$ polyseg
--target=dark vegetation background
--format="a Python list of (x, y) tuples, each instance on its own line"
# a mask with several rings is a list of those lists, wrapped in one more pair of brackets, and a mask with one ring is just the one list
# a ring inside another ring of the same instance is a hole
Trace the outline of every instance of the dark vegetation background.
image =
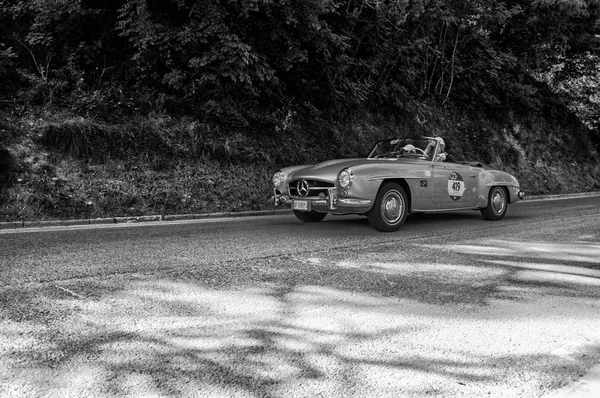
[(599, 0), (455, 0), (114, 0), (0, 0), (0, 221), (230, 211), (271, 208), (268, 202), (270, 176), (281, 166), (363, 155), (375, 140), (392, 135), (422, 134), (443, 136), (455, 158), (476, 159), (517, 175), (528, 194), (581, 192), (600, 189), (600, 33)]

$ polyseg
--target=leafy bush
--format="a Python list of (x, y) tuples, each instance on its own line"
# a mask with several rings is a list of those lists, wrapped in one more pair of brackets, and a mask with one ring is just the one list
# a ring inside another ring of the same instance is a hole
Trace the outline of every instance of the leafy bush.
[(14, 178), (13, 175), (15, 171), (15, 162), (11, 153), (6, 149), (0, 148), (0, 204), (2, 204), (6, 199), (8, 188), (12, 186)]
[(135, 114), (139, 112), (141, 107), (139, 100), (135, 100), (133, 93), (128, 94), (125, 90), (115, 87), (108, 87), (94, 90), (85, 90), (81, 88), (74, 91), (71, 96), (70, 101), (71, 109), (77, 114), (87, 118), (99, 119), (104, 121), (113, 122)]
[(3, 83), (4, 88), (0, 94), (3, 97), (11, 92), (15, 90), (14, 83), (16, 74), (15, 61), (16, 55), (11, 47), (7, 47), (4, 43), (0, 42), (0, 79)]

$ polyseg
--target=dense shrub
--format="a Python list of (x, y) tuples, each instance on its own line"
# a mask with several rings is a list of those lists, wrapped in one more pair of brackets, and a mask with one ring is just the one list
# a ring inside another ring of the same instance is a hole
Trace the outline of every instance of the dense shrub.
[(11, 153), (6, 149), (0, 147), (0, 187), (4, 188), (4, 187), (8, 186), (11, 181), (12, 173), (14, 173), (16, 167), (15, 162)]

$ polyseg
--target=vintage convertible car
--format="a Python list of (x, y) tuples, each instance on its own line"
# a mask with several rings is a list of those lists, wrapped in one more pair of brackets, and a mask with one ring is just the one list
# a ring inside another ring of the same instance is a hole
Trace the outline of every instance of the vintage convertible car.
[(523, 199), (524, 195), (516, 178), (505, 172), (495, 170), (478, 162), (446, 162), (445, 144), (441, 137), (424, 137), (416, 139), (395, 138), (377, 142), (366, 158), (332, 160), (317, 164), (287, 167), (276, 172), (272, 179), (275, 205), (291, 208), (298, 219), (305, 222), (319, 222), (329, 213), (337, 215), (348, 214), (366, 215), (371, 225), (377, 230), (387, 232), (394, 231), (401, 227), (409, 214), (472, 209), (479, 209), (486, 220), (500, 220), (505, 216), (508, 205)]

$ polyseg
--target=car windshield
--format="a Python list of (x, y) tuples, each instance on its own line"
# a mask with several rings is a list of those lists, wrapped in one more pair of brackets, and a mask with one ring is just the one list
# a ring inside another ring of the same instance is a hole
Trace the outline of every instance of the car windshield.
[(432, 160), (436, 149), (437, 141), (433, 139), (424, 138), (422, 139), (388, 139), (377, 142), (369, 154), (368, 158), (409, 158), (427, 160)]

